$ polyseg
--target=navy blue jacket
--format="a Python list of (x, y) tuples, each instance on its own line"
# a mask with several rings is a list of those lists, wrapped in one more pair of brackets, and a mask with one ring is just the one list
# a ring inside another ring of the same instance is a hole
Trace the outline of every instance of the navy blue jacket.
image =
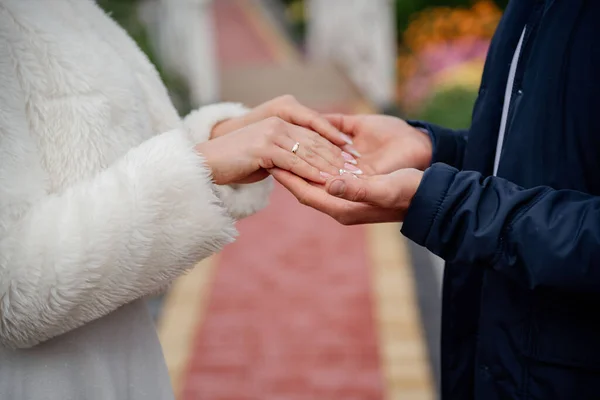
[[(600, 0), (511, 0), (491, 44), (470, 130), (458, 132), (422, 123), (430, 131), (434, 145), (434, 163), (427, 171), (410, 207), (402, 229), (405, 235), (446, 260), (443, 293), (442, 342), (442, 395), (447, 400), (470, 399), (492, 400), (499, 399), (600, 399)], [(498, 177), (493, 177), (493, 164), (510, 62), (525, 24), (527, 29), (516, 75)]]

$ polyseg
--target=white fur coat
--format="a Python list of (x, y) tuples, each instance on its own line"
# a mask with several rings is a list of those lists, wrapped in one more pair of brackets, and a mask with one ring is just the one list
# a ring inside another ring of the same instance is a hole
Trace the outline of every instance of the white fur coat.
[(246, 112), (239, 104), (220, 104), (203, 108), (180, 120), (154, 68), (125, 32), (104, 14), (92, 0), (0, 0), (0, 343), (7, 348), (27, 348), (93, 321), (132, 301), (160, 290), (195, 264), (235, 239), (234, 220), (252, 213), (265, 206), (270, 189), (270, 181), (235, 187), (218, 187), (211, 182), (210, 172), (192, 146), (208, 138), (213, 126), (220, 121)]

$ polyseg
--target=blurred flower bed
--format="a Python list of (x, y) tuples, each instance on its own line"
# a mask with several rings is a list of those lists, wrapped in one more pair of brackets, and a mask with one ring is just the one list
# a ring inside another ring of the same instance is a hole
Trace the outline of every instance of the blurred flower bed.
[[(467, 127), (470, 123), (472, 107), (477, 95), (485, 57), (493, 34), (508, 0), (395, 0), (398, 51), (397, 68), (397, 91), (398, 105), (404, 114), (414, 118), (421, 118), (453, 128)], [(281, 0), (286, 4), (288, 20), (295, 35), (302, 36), (306, 25), (303, 0)]]
[(409, 115), (453, 128), (465, 128), (470, 124), (472, 107), (477, 95), (485, 58), (491, 38), (502, 15), (502, 9), (491, 0), (477, 0), (470, 5), (449, 7), (445, 6), (430, 7), (413, 14), (406, 28), (402, 33), (397, 62), (398, 85), (397, 90), (399, 107)]

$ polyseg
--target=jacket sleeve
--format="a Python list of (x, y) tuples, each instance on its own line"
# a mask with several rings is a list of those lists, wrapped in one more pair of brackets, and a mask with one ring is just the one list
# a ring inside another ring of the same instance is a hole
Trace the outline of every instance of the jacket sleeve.
[(26, 101), (9, 57), (0, 57), (0, 345), (7, 347), (29, 347), (78, 327), (138, 298), (157, 292), (198, 262), (234, 240), (236, 233), (233, 220), (215, 193), (209, 170), (196, 152), (187, 132), (183, 128), (166, 132), (147, 140), (96, 175), (80, 181), (59, 192), (50, 190), (45, 174), (39, 165), (39, 156), (26, 119)]
[(406, 121), (411, 125), (427, 132), (431, 139), (433, 152), (432, 157), (432, 164), (437, 163), (444, 163), (461, 170), (463, 165), (464, 155), (468, 139), (468, 130), (454, 130), (421, 121)]
[(180, 130), (162, 134), (133, 149), (122, 159), (92, 179), (75, 185), (59, 195), (49, 195), (39, 199), (21, 216), (0, 233), (0, 342), (7, 347), (28, 347), (78, 327), (138, 298), (157, 292), (200, 260), (216, 252), (234, 239), (236, 233), (232, 220), (214, 193), (209, 172), (194, 152), (186, 134)]
[(525, 189), (503, 179), (495, 177), (484, 178), (477, 172), (461, 172), (444, 164), (435, 164), (427, 170), (409, 209), (402, 230), (405, 236), (452, 263), (478, 263), (487, 265), (511, 277), (531, 289), (546, 287), (572, 291), (600, 292), (600, 198), (572, 190), (554, 190), (548, 187)]
[[(216, 185), (216, 193), (223, 202), (232, 217), (236, 219), (241, 219), (253, 214), (268, 205), (269, 196), (273, 188), (273, 180), (271, 176), (259, 182), (251, 184)], [(209, 140), (213, 127), (219, 123), (227, 119), (241, 116), (247, 113), (248, 109), (242, 105), (237, 103), (221, 103), (203, 107), (190, 113), (184, 120), (184, 125), (190, 132), (195, 143), (199, 143)]]

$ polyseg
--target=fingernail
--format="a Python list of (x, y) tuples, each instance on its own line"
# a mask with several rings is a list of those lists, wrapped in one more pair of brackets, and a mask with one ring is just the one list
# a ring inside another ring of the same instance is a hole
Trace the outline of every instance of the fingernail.
[(328, 173), (324, 172), (320, 172), (320, 176), (325, 179), (328, 179), (332, 177), (332, 175)]
[(350, 164), (356, 165), (357, 163), (356, 159), (353, 156), (346, 152), (342, 151), (342, 155), (346, 162)]
[(358, 175), (363, 174), (363, 171), (356, 167), (356, 166), (349, 164), (345, 164), (344, 167), (346, 170), (347, 171)]
[(341, 138), (349, 145), (351, 145), (353, 144), (353, 140), (347, 135), (343, 133), (340, 133)]
[(345, 147), (344, 145), (344, 150), (352, 155), (356, 158), (360, 158), (361, 156), (361, 155), (357, 150), (352, 147), (348, 145), (346, 145)]
[(328, 192), (333, 195), (338, 197), (343, 195), (345, 191), (345, 184), (342, 180), (339, 180), (332, 182), (329, 188)]

